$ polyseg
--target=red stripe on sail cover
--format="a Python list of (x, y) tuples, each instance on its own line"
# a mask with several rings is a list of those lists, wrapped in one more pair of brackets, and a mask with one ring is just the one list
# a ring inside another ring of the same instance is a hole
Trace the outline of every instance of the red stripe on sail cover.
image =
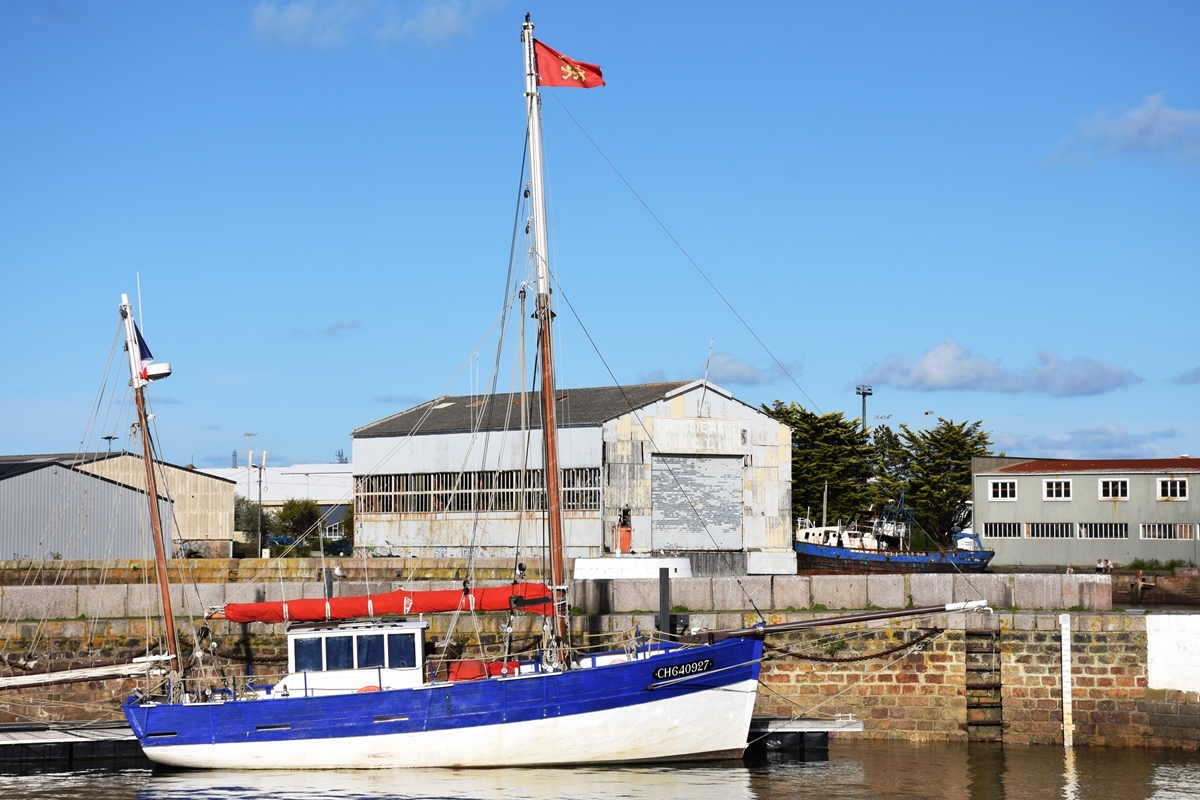
[(461, 590), (415, 591), (397, 591), (376, 595), (326, 599), (301, 599), (285, 601), (225, 605), (225, 617), (234, 623), (261, 622), (269, 623), (339, 620), (378, 616), (447, 612), (458, 610), (491, 611), (509, 610), (514, 601), (546, 600), (546, 603), (519, 604), (520, 610), (538, 614), (549, 614), (551, 609), (549, 592), (543, 584), (519, 583), (504, 586), (472, 589), (465, 593)]

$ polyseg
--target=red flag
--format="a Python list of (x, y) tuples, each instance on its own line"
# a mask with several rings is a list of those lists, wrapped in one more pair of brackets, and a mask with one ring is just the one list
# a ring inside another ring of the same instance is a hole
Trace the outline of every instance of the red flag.
[(605, 85), (600, 68), (595, 65), (570, 59), (539, 41), (534, 40), (535, 56), (540, 85), (554, 87), (569, 87), (592, 88)]

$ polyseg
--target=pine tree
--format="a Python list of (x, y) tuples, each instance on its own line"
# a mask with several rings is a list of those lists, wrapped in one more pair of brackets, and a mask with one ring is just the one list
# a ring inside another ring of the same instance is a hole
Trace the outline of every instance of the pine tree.
[(968, 516), (972, 490), (971, 457), (991, 455), (989, 434), (982, 430), (982, 421), (957, 423), (939, 418), (937, 427), (927, 431), (913, 431), (906, 425), (901, 425), (901, 438), (909, 454), (909, 474), (906, 486), (906, 505), (913, 509), (917, 524), (927, 535), (943, 543), (948, 543), (952, 527), (963, 523)]
[(840, 519), (847, 523), (871, 502), (868, 481), (873, 472), (872, 449), (867, 435), (854, 420), (846, 420), (841, 412), (817, 415), (794, 403), (786, 405), (777, 399), (771, 407), (762, 406), (764, 413), (789, 426), (792, 432), (792, 511), (794, 521), (807, 515), (819, 521), (825, 487), (828, 483), (828, 519), (831, 524)]

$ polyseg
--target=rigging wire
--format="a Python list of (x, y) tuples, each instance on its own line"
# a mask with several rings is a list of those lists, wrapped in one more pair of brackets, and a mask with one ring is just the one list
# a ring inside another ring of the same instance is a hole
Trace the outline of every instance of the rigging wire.
[[(696, 261), (648, 203), (634, 187), (561, 99), (556, 92), (548, 92), (555, 100), (563, 111), (633, 196), (712, 290), (776, 365), (780, 371), (796, 388), (818, 414), (823, 414), (819, 407), (765, 342), (733, 305)], [(941, 545), (926, 532), (927, 539), (934, 542), (938, 549), (943, 551)], [(981, 599), (985, 596), (972, 582), (971, 585)], [(951, 562), (959, 574), (966, 575), (959, 565)], [(850, 443), (843, 441), (844, 446)]]
[(817, 405), (755, 330), (737, 310), (690, 254), (667, 226), (625, 177), (599, 145), (554, 92), (549, 92), (563, 110), (601, 157), (609, 166), (634, 197), (638, 201), (684, 257), (747, 331), (764, 350), (779, 369), (816, 410), (820, 411)]

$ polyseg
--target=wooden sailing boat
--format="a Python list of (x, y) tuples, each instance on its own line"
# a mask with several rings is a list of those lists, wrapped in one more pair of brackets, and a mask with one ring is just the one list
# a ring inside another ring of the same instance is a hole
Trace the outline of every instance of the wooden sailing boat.
[[(740, 757), (746, 745), (762, 655), (762, 633), (753, 629), (711, 643), (641, 642), (631, 649), (575, 657), (569, 645), (557, 446), (551, 300), (546, 241), (539, 85), (597, 85), (599, 69), (564, 57), (534, 40), (528, 16), (522, 30), (530, 154), (533, 251), (536, 271), (550, 568), (548, 585), (517, 582), (507, 586), (432, 593), (398, 592), (370, 597), (227, 605), (220, 614), (231, 621), (288, 622), (289, 672), (280, 682), (236, 692), (183, 692), (177, 675), (160, 695), (136, 695), (122, 707), (148, 758), (177, 767), (267, 769), (558, 765)], [(515, 659), (443, 676), (426, 668), (426, 621), (381, 617), (467, 609), (546, 614), (548, 636), (537, 659)], [(161, 547), (159, 572), (173, 666), (179, 667)], [(139, 365), (131, 354), (132, 380), (141, 401)]]
[[(246, 686), (237, 691), (195, 689), (178, 662), (162, 550), (157, 548), (172, 671), (155, 691), (131, 697), (122, 707), (146, 755), (156, 763), (178, 767), (213, 769), (320, 769), (547, 766), (737, 758), (745, 751), (757, 691), (764, 636), (770, 632), (964, 609), (980, 604), (960, 604), (720, 631), (697, 631), (672, 642), (638, 637), (629, 648), (582, 655), (570, 648), (556, 431), (552, 317), (543, 192), (539, 85), (598, 85), (599, 69), (564, 57), (535, 40), (528, 16), (522, 30), (530, 150), (533, 257), (536, 266), (544, 456), (550, 558), (549, 583), (515, 581), (502, 586), (434, 592), (394, 592), (366, 597), (230, 604), (212, 615), (236, 622), (288, 622), (288, 674), (271, 685)], [(519, 612), (544, 615), (546, 636), (533, 658), (509, 657), (490, 664), (466, 661), (442, 673), (426, 655), (428, 622), (412, 614), (467, 611), (509, 611), (511, 621)], [(140, 389), (150, 377), (137, 353), (143, 348), (124, 303), (133, 386), (137, 389), (143, 432), (148, 435)]]

